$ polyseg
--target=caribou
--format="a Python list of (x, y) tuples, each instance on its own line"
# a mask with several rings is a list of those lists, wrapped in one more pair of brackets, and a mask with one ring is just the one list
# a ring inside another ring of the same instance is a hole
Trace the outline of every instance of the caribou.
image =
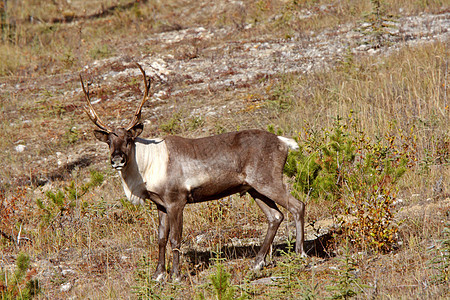
[(292, 196), (283, 183), (283, 170), (289, 149), (298, 150), (298, 145), (295, 140), (260, 130), (245, 130), (206, 137), (193, 139), (170, 135), (163, 138), (147, 139), (137, 137), (143, 132), (143, 124), (140, 120), (143, 106), (148, 98), (152, 80), (147, 78), (144, 69), (136, 63), (142, 74), (145, 88), (142, 99), (129, 125), (124, 128), (112, 128), (101, 121), (91, 102), (89, 91), (85, 87), (80, 73), (80, 80), (87, 104), (84, 109), (91, 120), (98, 128), (94, 130), (95, 137), (109, 146), (111, 166), (119, 172), (127, 199), (134, 204), (142, 204), (149, 200), (155, 203), (158, 211), (159, 223), (158, 237), (159, 259), (152, 279), (160, 281), (166, 277), (166, 244), (170, 241), (173, 259), (171, 274), (173, 280), (180, 280), (180, 258), (184, 209), (187, 204), (215, 200), (237, 193), (251, 195), (268, 220), (268, 228), (263, 242), (255, 258), (254, 269), (259, 270), (265, 266), (265, 259), (284, 216), (277, 205), (284, 207), (291, 213), (295, 221), (296, 233), (295, 251), (303, 256), (307, 256), (304, 250), (304, 220), (305, 204)]

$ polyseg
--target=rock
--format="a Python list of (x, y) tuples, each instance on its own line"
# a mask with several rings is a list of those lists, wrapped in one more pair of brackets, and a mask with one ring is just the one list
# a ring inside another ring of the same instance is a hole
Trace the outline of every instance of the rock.
[(72, 287), (73, 286), (71, 282), (69, 282), (62, 284), (60, 287), (60, 291), (63, 292), (68, 292)]
[(21, 144), (18, 145), (14, 147), (16, 148), (14, 148), (16, 152), (20, 153), (24, 151), (26, 148), (26, 146)]
[(63, 269), (61, 272), (61, 274), (65, 277), (69, 275), (75, 275), (75, 271), (74, 271), (71, 269)]
[(254, 285), (272, 285), (278, 280), (282, 278), (283, 277), (277, 277), (274, 276), (270, 277), (262, 278), (252, 281), (251, 284)]

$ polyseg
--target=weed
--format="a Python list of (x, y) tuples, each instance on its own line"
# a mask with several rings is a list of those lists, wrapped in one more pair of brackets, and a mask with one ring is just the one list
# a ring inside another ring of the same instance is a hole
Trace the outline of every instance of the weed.
[(445, 285), (448, 290), (450, 279), (450, 223), (446, 223), (442, 232), (442, 239), (438, 242), (440, 242), (439, 248), (434, 251), (435, 257), (431, 260), (430, 264), (433, 269), (437, 270), (437, 275), (435, 275), (433, 279), (435, 283)]
[(67, 50), (60, 58), (60, 59), (63, 63), (63, 64), (66, 69), (71, 69), (69, 68), (73, 67), (75, 60), (75, 58), (71, 50)]
[(172, 115), (172, 116), (169, 120), (164, 123), (160, 124), (159, 128), (164, 132), (170, 134), (176, 134), (181, 132), (182, 126), (182, 117), (181, 113), (176, 113)]
[(393, 221), (393, 202), (396, 198), (397, 184), (408, 168), (414, 166), (415, 154), (415, 145), (412, 137), (400, 134), (402, 141), (396, 144), (396, 136), (392, 133), (387, 133), (384, 138), (372, 141), (365, 136), (363, 132), (356, 130), (357, 126), (351, 114), (346, 124), (342, 122), (341, 118), (337, 118), (333, 128), (325, 131), (325, 135), (318, 137), (307, 135), (308, 139), (301, 139), (300, 147), (303, 151), (290, 153), (285, 168), (285, 173), (290, 177), (294, 176), (293, 194), (304, 199), (308, 194), (312, 199), (325, 201), (332, 206), (335, 216), (342, 213), (354, 219), (345, 225), (346, 231), (352, 242), (364, 249), (368, 244), (370, 249), (383, 252), (391, 250), (395, 245), (397, 227)]
[(292, 88), (293, 82), (291, 79), (292, 77), (288, 75), (283, 76), (279, 84), (275, 86), (271, 86), (267, 90), (270, 96), (266, 103), (267, 106), (277, 111), (277, 112), (289, 110), (293, 104), (293, 92)]
[(102, 59), (107, 58), (113, 55), (114, 53), (113, 49), (111, 49), (107, 44), (103, 44), (100, 46), (98, 46), (90, 50), (89, 55), (94, 59)]
[(36, 269), (32, 268), (29, 272), (28, 270), (30, 266), (30, 259), (28, 255), (22, 252), (17, 256), (16, 265), (16, 269), (14, 273), (10, 273), (2, 270), (0, 274), (0, 293), (1, 299), (9, 300), (10, 299), (30, 299), (36, 296), (40, 293), (40, 288), (38, 280), (33, 278), (36, 273)]
[(394, 35), (393, 31), (396, 27), (393, 16), (387, 14), (385, 10), (382, 5), (382, 0), (371, 0), (372, 6), (372, 11), (364, 17), (364, 24), (360, 27), (359, 31), (368, 38), (366, 42), (371, 48), (379, 48), (386, 45), (390, 37)]
[(79, 130), (74, 126), (73, 126), (66, 131), (64, 136), (65, 142), (67, 145), (74, 144), (79, 140)]
[(287, 240), (287, 251), (281, 250), (280, 251), (282, 257), (277, 266), (278, 271), (275, 274), (277, 278), (274, 285), (276, 287), (270, 293), (270, 297), (274, 299), (316, 299), (317, 295), (317, 285), (312, 284), (312, 285), (306, 283), (300, 276), (305, 270), (305, 259), (293, 251), (293, 241)]
[[(237, 297), (236, 294), (237, 287), (232, 285), (230, 281), (231, 275), (229, 272), (227, 272), (223, 263), (224, 259), (220, 257), (222, 252), (218, 251), (216, 253), (216, 257), (212, 259), (215, 263), (215, 273), (209, 276), (210, 282), (206, 287), (213, 290), (214, 298), (218, 300), (244, 299), (247, 299), (247, 293), (242, 293), (240, 297)], [(204, 294), (201, 291), (198, 295), (198, 299), (206, 299)]]
[(200, 116), (194, 116), (188, 120), (188, 124), (187, 125), (188, 129), (193, 131), (197, 129), (202, 127), (205, 123), (205, 120)]
[(214, 133), (217, 134), (222, 134), (227, 132), (226, 126), (225, 128), (222, 124), (218, 123), (215, 123), (217, 124), (214, 124)]
[(357, 269), (356, 266), (358, 265), (356, 260), (351, 257), (348, 240), (345, 245), (344, 253), (342, 259), (340, 259), (342, 265), (336, 268), (336, 274), (334, 276), (333, 284), (326, 287), (327, 290), (332, 292), (331, 299), (349, 299), (361, 293), (366, 286), (361, 283), (361, 279), (356, 276)]

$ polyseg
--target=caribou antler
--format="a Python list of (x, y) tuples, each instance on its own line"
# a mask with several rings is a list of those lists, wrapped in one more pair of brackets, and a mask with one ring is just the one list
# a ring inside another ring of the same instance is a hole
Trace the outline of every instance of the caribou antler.
[[(92, 106), (89, 95), (89, 91), (85, 88), (82, 77), (80, 73), (80, 79), (83, 91), (85, 95), (87, 102), (88, 106), (83, 108), (93, 123), (99, 127), (102, 130), (108, 133), (112, 133), (113, 130), (102, 122)], [(130, 123), (126, 129), (127, 131), (134, 127), (135, 125), (139, 123), (141, 116), (141, 111), (144, 104), (148, 98), (148, 96), (151, 84), (151, 79), (149, 79), (147, 83), (147, 78), (145, 72), (141, 66), (137, 62), (136, 64), (140, 70), (143, 76), (145, 90), (143, 98), (134, 115)]]
[(143, 76), (145, 90), (143, 98), (139, 106), (136, 111), (132, 120), (128, 126), (126, 130), (129, 130), (139, 123), (141, 116), (141, 111), (144, 104), (147, 101), (150, 88), (151, 84), (151, 79), (147, 80), (146, 74), (140, 64), (136, 63), (137, 67), (139, 67), (140, 70)]
[(110, 134), (113, 130), (102, 122), (95, 111), (91, 103), (91, 101), (89, 95), (89, 91), (86, 91), (82, 78), (81, 73), (80, 75), (80, 79), (83, 91), (85, 95), (88, 106), (89, 107), (84, 106), (84, 109), (86, 113), (94, 124), (96, 125), (102, 130)]

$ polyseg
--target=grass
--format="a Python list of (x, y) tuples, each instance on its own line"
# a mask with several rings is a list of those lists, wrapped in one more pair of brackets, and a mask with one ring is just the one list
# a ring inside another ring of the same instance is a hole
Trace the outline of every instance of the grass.
[[(125, 9), (126, 1), (82, 1), (72, 6), (66, 3), (57, 7), (54, 1), (9, 1), (7, 9), (0, 5), (2, 19), (15, 26), (3, 27), (0, 49), (0, 127), (2, 134), (0, 141), (0, 232), (0, 276), (11, 272), (20, 252), (30, 256), (30, 266), (45, 275), (39, 276), (40, 298), (63, 296), (98, 299), (131, 298), (138, 282), (137, 273), (148, 267), (153, 271), (157, 257), (157, 215), (154, 205), (134, 208), (125, 201), (119, 178), (107, 165), (107, 149), (93, 142), (91, 125), (83, 115), (78, 82), (65, 76), (94, 66), (94, 61), (116, 56), (138, 58), (149, 54), (173, 54), (176, 59), (206, 59), (210, 48), (232, 42), (286, 39), (303, 32), (330, 30), (343, 23), (359, 24), (372, 9), (371, 1), (260, 1), (225, 8), (206, 2), (167, 2), (141, 1)], [(438, 254), (423, 249), (435, 249), (445, 237), (445, 221), (449, 214), (449, 159), (448, 46), (442, 42), (436, 42), (413, 45), (378, 55), (368, 56), (348, 53), (328, 69), (304, 74), (280, 74), (262, 78), (256, 83), (231, 89), (192, 92), (179, 96), (168, 95), (163, 100), (144, 109), (157, 111), (159, 115), (146, 128), (146, 134), (160, 135), (173, 132), (186, 136), (198, 136), (251, 127), (266, 129), (269, 125), (287, 135), (304, 139), (325, 134), (324, 130), (332, 127), (336, 117), (353, 115), (365, 135), (374, 139), (395, 131), (396, 142), (413, 134), (417, 158), (415, 166), (404, 175), (397, 186), (397, 199), (403, 200), (396, 212), (399, 245), (396, 250), (384, 254), (346, 249), (337, 238), (329, 247), (336, 256), (328, 258), (310, 257), (305, 266), (287, 265), (289, 259), (274, 257), (274, 263), (257, 276), (250, 273), (252, 258), (229, 257), (221, 264), (231, 274), (228, 285), (248, 292), (250, 299), (268, 299), (268, 291), (275, 297), (281, 295), (302, 295), (319, 299), (339, 294), (339, 290), (316, 289), (320, 286), (338, 286), (340, 278), (335, 268), (342, 265), (344, 258), (352, 262), (351, 278), (365, 289), (353, 288), (364, 298), (445, 298), (449, 285), (434, 283), (430, 278), (444, 271), (430, 266)], [(212, 250), (236, 237), (261, 238), (266, 219), (249, 196), (237, 197), (188, 206), (185, 210), (183, 243), (188, 244), (202, 236), (207, 238), (201, 245)], [(193, 266), (185, 262), (182, 268), (188, 279), (179, 286), (166, 285), (153, 289), (156, 297), (195, 298), (218, 270), (213, 266)], [(106, 79), (95, 96), (102, 99), (98, 112), (109, 121), (119, 122), (134, 110), (128, 102), (116, 100), (117, 93), (133, 89), (126, 97), (140, 94), (128, 78), (107, 86)], [(179, 42), (175, 48), (146, 41), (152, 34), (180, 28), (180, 17), (184, 27), (233, 28), (219, 40)], [(382, 3), (387, 14), (396, 16), (446, 11), (443, 1), (386, 1)], [(307, 204), (307, 220), (311, 221), (328, 217), (332, 214), (332, 205), (321, 200)], [(41, 22), (45, 20), (91, 15), (101, 10), (105, 6), (123, 5), (104, 17), (65, 22)], [(278, 287), (248, 283), (251, 277), (276, 276), (289, 273), (289, 280)], [(208, 105), (224, 106), (229, 110), (220, 114), (204, 116), (189, 113)], [(90, 186), (93, 171), (100, 171), (105, 181)], [(110, 70), (101, 66), (90, 74), (94, 79)], [(53, 205), (52, 196), (61, 192), (62, 206)], [(60, 285), (73, 282), (73, 287), (67, 292), (59, 292)], [(27, 150), (18, 154), (13, 147), (23, 143)], [(17, 246), (18, 233), (32, 241), (23, 240)], [(53, 272), (55, 268), (69, 269), (73, 272)], [(37, 199), (41, 199), (44, 209), (38, 207)]]

